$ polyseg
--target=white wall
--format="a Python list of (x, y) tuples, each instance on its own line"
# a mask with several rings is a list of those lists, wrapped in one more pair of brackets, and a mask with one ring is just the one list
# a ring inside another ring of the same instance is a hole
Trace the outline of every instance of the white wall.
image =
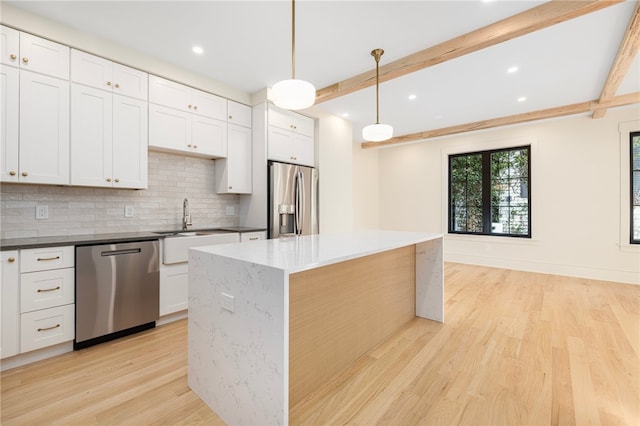
[(319, 207), (320, 211), (319, 222), (321, 233), (341, 232), (353, 229), (353, 201), (352, 166), (352, 128), (351, 123), (339, 117), (327, 113), (320, 108), (316, 107), (304, 112), (318, 118), (316, 145), (316, 162), (319, 172)]
[[(587, 116), (569, 117), (374, 150), (378, 154), (379, 214), (379, 228), (447, 233), (447, 155), (451, 153), (532, 143), (532, 239), (520, 239), (500, 237), (451, 235), (445, 237), (445, 259), (451, 261), (640, 284), (640, 247), (628, 245), (628, 223), (624, 213), (628, 206), (629, 191), (625, 189), (624, 180), (628, 178), (628, 162), (621, 161), (622, 154), (619, 125), (640, 129), (640, 107), (610, 109), (604, 119), (594, 120)], [(375, 196), (354, 198), (355, 228), (373, 224), (362, 212), (375, 204)], [(373, 176), (376, 161), (363, 155), (354, 155), (354, 176)], [(363, 178), (355, 181), (354, 193), (370, 190), (368, 181)]]

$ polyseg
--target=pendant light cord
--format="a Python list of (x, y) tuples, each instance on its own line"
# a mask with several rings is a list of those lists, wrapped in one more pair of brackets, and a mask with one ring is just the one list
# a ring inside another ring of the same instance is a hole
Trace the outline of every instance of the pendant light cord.
[(295, 0), (292, 0), (292, 56), (292, 79), (295, 79)]
[(376, 124), (380, 124), (379, 121), (379, 62), (380, 58), (385, 51), (382, 49), (375, 49), (371, 51), (371, 55), (375, 58), (376, 64)]

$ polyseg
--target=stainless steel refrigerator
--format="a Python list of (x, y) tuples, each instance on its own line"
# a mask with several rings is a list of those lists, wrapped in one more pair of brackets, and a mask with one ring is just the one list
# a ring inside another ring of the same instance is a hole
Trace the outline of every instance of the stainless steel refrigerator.
[(274, 238), (298, 235), (318, 234), (318, 187), (319, 183), (318, 172), (315, 168), (276, 162), (268, 162), (269, 171), (268, 222), (268, 238)]

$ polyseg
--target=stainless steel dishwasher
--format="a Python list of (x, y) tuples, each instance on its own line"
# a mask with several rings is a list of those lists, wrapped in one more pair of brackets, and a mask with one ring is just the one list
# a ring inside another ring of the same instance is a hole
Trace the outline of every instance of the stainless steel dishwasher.
[(126, 335), (154, 327), (159, 315), (159, 240), (98, 245), (76, 246), (76, 324), (74, 349), (79, 349)]

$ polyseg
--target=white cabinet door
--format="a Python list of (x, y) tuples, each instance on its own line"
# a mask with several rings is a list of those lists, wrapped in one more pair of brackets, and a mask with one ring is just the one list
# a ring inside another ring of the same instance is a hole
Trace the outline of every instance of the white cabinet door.
[(69, 184), (69, 82), (54, 78), (26, 71), (20, 71), (20, 80), (19, 133), (20, 137), (19, 148), (19, 165), (20, 181), (28, 183), (59, 184)]
[(4, 358), (18, 354), (20, 350), (19, 346), (20, 338), (20, 306), (19, 285), (20, 276), (18, 251), (2, 251), (0, 254), (0, 274), (1, 278), (0, 287), (0, 358)]
[(71, 184), (81, 186), (112, 187), (112, 126), (113, 116), (112, 95), (104, 91), (72, 83), (71, 111)]
[(191, 142), (187, 144), (188, 148), (193, 150), (197, 154), (215, 157), (227, 157), (227, 124), (226, 122), (196, 115), (191, 115)]
[(18, 69), (12, 67), (0, 65), (0, 181), (9, 182), (17, 182), (19, 179), (18, 146), (19, 148), (18, 130), (19, 126), (19, 73)]
[(226, 99), (206, 92), (194, 89), (190, 89), (190, 98), (189, 107), (193, 113), (220, 120), (227, 121), (227, 106)]
[(75, 268), (63, 268), (50, 270), (26, 273), (21, 274), (20, 283), (20, 300), (21, 312), (24, 313), (74, 303), (75, 283)]
[(269, 103), (268, 108), (268, 124), (285, 130), (291, 131), (293, 128), (293, 122), (291, 116), (291, 112), (277, 107)]
[(293, 132), (296, 133), (308, 136), (313, 138), (315, 131), (315, 122), (312, 118), (299, 114), (292, 112), (293, 122)]
[(269, 125), (268, 134), (268, 153), (267, 155), (268, 159), (279, 161), (292, 162), (293, 158), (291, 151), (292, 138), (293, 138), (291, 131)]
[(74, 304), (70, 304), (62, 306), (30, 312), (21, 314), (20, 341), (20, 349), (22, 353), (68, 341), (74, 340), (75, 334), (75, 309)]
[(188, 309), (188, 263), (181, 263), (173, 265), (162, 265), (160, 272), (160, 305), (159, 314), (161, 316)]
[(112, 68), (112, 62), (106, 59), (80, 51), (73, 49), (71, 51), (71, 82), (87, 85), (96, 88), (111, 91), (113, 79)]
[(147, 139), (148, 129), (148, 114), (147, 103), (143, 100), (130, 98), (123, 96), (113, 95), (113, 147), (112, 151), (113, 165), (113, 187), (143, 189), (148, 187), (147, 169), (148, 151)]
[(149, 102), (178, 109), (184, 111), (189, 112), (192, 110), (189, 108), (190, 102), (191, 92), (190, 88), (181, 84), (152, 75), (149, 75)]
[(312, 137), (304, 135), (294, 133), (292, 140), (292, 152), (293, 162), (304, 165), (314, 166), (314, 160), (315, 156), (314, 149), (314, 140)]
[(44, 74), (63, 79), (69, 79), (70, 55), (70, 48), (66, 46), (22, 32), (20, 32), (20, 68)]
[(228, 115), (227, 119), (229, 123), (246, 127), (252, 127), (252, 112), (251, 107), (229, 100), (227, 102), (227, 111)]
[(149, 104), (149, 147), (171, 150), (182, 151), (186, 150), (191, 138), (191, 125), (190, 114), (175, 109), (153, 104)]
[(139, 70), (115, 63), (113, 63), (113, 82), (112, 86), (114, 94), (118, 94), (127, 96), (146, 101), (148, 97), (148, 74)]
[(228, 124), (228, 147), (226, 159), (217, 160), (215, 164), (216, 182), (216, 193), (226, 193), (249, 194), (252, 192), (252, 148), (251, 129), (245, 127)]
[(19, 66), (19, 47), (20, 33), (18, 30), (0, 25), (0, 63)]

